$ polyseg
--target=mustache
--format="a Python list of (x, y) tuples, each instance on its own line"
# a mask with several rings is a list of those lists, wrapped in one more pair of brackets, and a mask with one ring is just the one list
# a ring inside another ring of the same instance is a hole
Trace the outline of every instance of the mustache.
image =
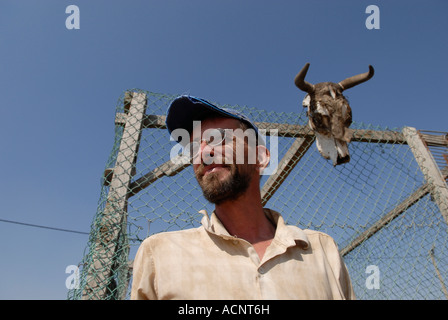
[(202, 177), (204, 175), (205, 171), (211, 168), (212, 167), (222, 167), (231, 168), (233, 164), (228, 164), (222, 163), (218, 164), (214, 163), (209, 164), (202, 162), (198, 165), (198, 166), (195, 171), (195, 175), (198, 177)]
[(215, 155), (211, 156), (209, 155), (203, 154), (193, 160), (193, 164), (199, 164), (198, 169), (204, 170), (205, 167), (214, 165), (230, 167), (229, 166), (235, 163), (235, 159), (226, 158), (224, 154), (223, 154), (219, 157), (215, 156)]

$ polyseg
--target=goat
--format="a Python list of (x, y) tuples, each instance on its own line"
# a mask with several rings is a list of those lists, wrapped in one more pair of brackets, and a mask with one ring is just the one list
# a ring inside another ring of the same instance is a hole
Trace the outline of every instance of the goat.
[(368, 72), (356, 75), (348, 78), (338, 83), (326, 82), (318, 83), (314, 85), (304, 80), (310, 65), (308, 62), (296, 76), (294, 81), (296, 86), (301, 90), (307, 93), (302, 103), (303, 107), (307, 108), (308, 124), (315, 134), (316, 138), (316, 145), (321, 155), (326, 159), (331, 159), (333, 166), (349, 162), (350, 156), (348, 148), (348, 144), (351, 140), (351, 135), (348, 129), (352, 122), (352, 111), (349, 103), (342, 93), (344, 91), (368, 80), (374, 76), (374, 69), (370, 64)]

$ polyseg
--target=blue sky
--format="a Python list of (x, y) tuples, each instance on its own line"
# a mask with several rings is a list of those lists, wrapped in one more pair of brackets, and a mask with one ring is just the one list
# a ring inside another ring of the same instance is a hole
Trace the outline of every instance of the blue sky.
[[(311, 82), (339, 81), (349, 76), (367, 71), (369, 63), (375, 67), (375, 76), (368, 82), (348, 91), (355, 121), (391, 128), (407, 126), (428, 130), (447, 131), (448, 105), (443, 99), (448, 81), (447, 2), (443, 0), (417, 1), (263, 1), (171, 0), (157, 1), (1, 0), (0, 5), (0, 44), (1, 140), (0, 219), (88, 232), (95, 212), (100, 194), (100, 179), (114, 139), (114, 114), (117, 101), (124, 90), (135, 88), (170, 94), (188, 93), (225, 104), (235, 104), (286, 112), (301, 112), (303, 95), (293, 84), (294, 76), (306, 62), (312, 63), (306, 79)], [(88, 235), (24, 226), (0, 221), (0, 299), (66, 299), (65, 268), (81, 262)], [(380, 10), (380, 30), (368, 30), (365, 25), (367, 5), (376, 4)], [(73, 4), (80, 8), (80, 30), (67, 30), (65, 8)]]

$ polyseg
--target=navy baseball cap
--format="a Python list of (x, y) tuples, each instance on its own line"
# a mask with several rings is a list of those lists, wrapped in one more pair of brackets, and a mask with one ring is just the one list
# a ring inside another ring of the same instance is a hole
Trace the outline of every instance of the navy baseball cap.
[[(190, 134), (193, 129), (193, 121), (198, 121), (206, 119), (208, 117), (219, 115), (224, 117), (233, 118), (242, 121), (248, 125), (249, 127), (254, 129), (257, 135), (257, 141), (260, 136), (257, 127), (247, 116), (236, 110), (228, 108), (221, 108), (203, 99), (188, 95), (183, 95), (174, 99), (168, 108), (166, 116), (166, 125), (170, 134), (176, 129), (181, 128), (187, 130)], [(259, 142), (264, 143), (262, 137)]]

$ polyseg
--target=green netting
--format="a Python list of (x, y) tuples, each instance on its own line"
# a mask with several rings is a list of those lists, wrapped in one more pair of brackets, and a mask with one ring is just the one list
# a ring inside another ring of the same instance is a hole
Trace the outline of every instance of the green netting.
[[(448, 235), (446, 221), (442, 213), (447, 212), (446, 203), (440, 190), (447, 187), (431, 180), (431, 175), (418, 160), (418, 153), (409, 146), (402, 130), (391, 130), (359, 123), (353, 123), (354, 139), (350, 146), (351, 162), (335, 167), (320, 156), (315, 146), (313, 136), (307, 127), (306, 114), (267, 111), (238, 105), (230, 107), (245, 112), (253, 121), (264, 123), (270, 129), (278, 129), (278, 137), (266, 136), (268, 147), (278, 150), (278, 162), (282, 159), (294, 143), (301, 142), (293, 160), (280, 170), (278, 188), (266, 188), (276, 176), (263, 176), (262, 184), (265, 188), (266, 206), (281, 213), (289, 224), (321, 231), (331, 235), (337, 243), (349, 270), (357, 299), (447, 299), (446, 284), (448, 280)], [(128, 299), (132, 280), (132, 260), (141, 241), (153, 233), (197, 227), (201, 218), (198, 210), (206, 209), (210, 213), (214, 207), (204, 199), (190, 167), (173, 165), (170, 161), (170, 152), (176, 143), (170, 140), (164, 125), (164, 115), (169, 104), (176, 96), (133, 90), (119, 98), (116, 112), (115, 141), (107, 163), (97, 212), (94, 219), (84, 257), (80, 263), (81, 275), (79, 288), (69, 290), (68, 299)], [(145, 116), (137, 121), (131, 121), (133, 106), (130, 102), (132, 98), (142, 105), (147, 99)], [(372, 266), (375, 270), (376, 282), (371, 286)], [(121, 152), (129, 163), (122, 168), (123, 158), (118, 159)]]

